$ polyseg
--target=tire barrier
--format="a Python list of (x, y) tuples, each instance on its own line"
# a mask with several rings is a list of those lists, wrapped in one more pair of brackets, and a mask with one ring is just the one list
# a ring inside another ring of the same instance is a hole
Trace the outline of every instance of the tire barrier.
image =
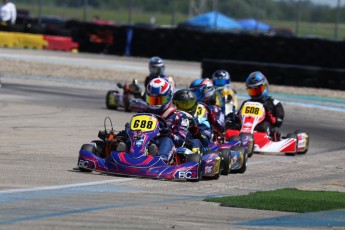
[(78, 47), (79, 47), (78, 43), (74, 42), (71, 37), (54, 36), (46, 35), (42, 35), (25, 33), (9, 32), (4, 32), (0, 31), (0, 47), (16, 48), (37, 49), (66, 51), (69, 52), (78, 52)]
[(48, 42), (47, 46), (45, 46), (44, 50), (55, 50), (71, 52), (76, 53), (78, 52), (78, 47), (79, 47), (78, 43), (74, 42), (73, 41), (71, 37), (53, 36), (48, 35), (44, 35), (43, 38)]
[(0, 32), (0, 46), (5, 47), (14, 48), (18, 48), (39, 49), (44, 49), (48, 44), (48, 42), (44, 39), (42, 35), (30, 34), (25, 33), (7, 32)]
[[(4, 27), (0, 26), (0, 30), (11, 32), (18, 30), (33, 34), (42, 34), (53, 36), (60, 34), (71, 34), (65, 42), (59, 43), (60, 38), (48, 39), (51, 43), (42, 48), (57, 49), (68, 51), (75, 51), (73, 41), (78, 44), (79, 52), (100, 53), (113, 55), (143, 57), (160, 56), (165, 59), (202, 62), (206, 59), (220, 60), (225, 65), (226, 60), (230, 60), (226, 67), (240, 76), (246, 76), (250, 69), (261, 70), (266, 73), (271, 73), (275, 76), (277, 84), (306, 84), (310, 86), (343, 89), (343, 83), (345, 64), (343, 57), (345, 50), (345, 41), (332, 41), (319, 39), (256, 35), (215, 31), (206, 31), (184, 28), (157, 28), (151, 25), (102, 25), (90, 22), (82, 22), (74, 20), (65, 21), (60, 27), (47, 25), (43, 28), (35, 24), (36, 20), (26, 20), (25, 26), (17, 25), (13, 27)], [(0, 42), (1, 46), (16, 47), (9, 36)], [(28, 38), (26, 42), (35, 48), (39, 48), (43, 45), (33, 45)], [(209, 68), (203, 63), (205, 75), (209, 74)]]
[(205, 59), (202, 62), (202, 77), (204, 78), (212, 76), (213, 72), (219, 69), (227, 70), (230, 74), (233, 81), (245, 82), (246, 79), (249, 74), (254, 71), (260, 71), (269, 77), (270, 84), (305, 87), (325, 88), (341, 90), (345, 90), (345, 69), (335, 69), (310, 66), (291, 65), (271, 63), (251, 62), (229, 60)]

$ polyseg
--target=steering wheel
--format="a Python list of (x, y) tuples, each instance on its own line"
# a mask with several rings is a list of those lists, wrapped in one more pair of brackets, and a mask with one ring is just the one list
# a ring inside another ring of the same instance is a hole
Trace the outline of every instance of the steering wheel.
[(168, 128), (168, 124), (167, 123), (161, 116), (155, 114), (151, 114), (156, 118), (157, 118), (160, 124), (163, 124), (163, 127), (159, 129), (165, 128)]

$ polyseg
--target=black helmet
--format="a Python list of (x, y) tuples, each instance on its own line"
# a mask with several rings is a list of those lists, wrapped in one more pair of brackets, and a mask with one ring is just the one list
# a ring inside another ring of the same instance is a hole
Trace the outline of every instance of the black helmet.
[(195, 113), (197, 105), (197, 99), (195, 95), (191, 90), (185, 89), (181, 89), (174, 93), (173, 98), (173, 104), (176, 105), (177, 109), (190, 113), (192, 116)]

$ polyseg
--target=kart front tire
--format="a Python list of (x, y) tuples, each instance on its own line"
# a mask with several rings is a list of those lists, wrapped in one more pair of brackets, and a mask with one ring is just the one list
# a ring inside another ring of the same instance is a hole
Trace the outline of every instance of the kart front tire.
[(307, 134), (308, 137), (306, 141), (306, 149), (304, 151), (296, 152), (299, 154), (306, 154), (309, 148), (309, 134), (306, 132), (302, 130), (296, 130), (294, 133), (297, 135), (301, 133), (303, 133)]
[[(90, 152), (94, 154), (96, 154), (96, 148), (94, 144), (83, 144), (80, 150), (84, 150)], [(83, 167), (78, 167), (81, 172), (92, 172), (92, 170), (91, 169), (81, 168)], [(79, 164), (79, 160), (78, 158), (78, 162)]]
[(223, 175), (227, 176), (229, 174), (231, 161), (231, 151), (228, 149), (220, 149), (220, 155), (222, 159), (221, 162), (221, 175)]
[(253, 134), (245, 133), (241, 133), (240, 136), (241, 137), (241, 141), (245, 139), (249, 139), (250, 141), (249, 140), (249, 145), (247, 146), (248, 150), (248, 156), (250, 159), (253, 155), (254, 151), (254, 138)]
[(235, 170), (231, 170), (232, 173), (239, 173), (243, 174), (247, 169), (248, 157), (248, 149), (246, 147), (242, 146), (232, 146), (230, 149), (234, 151), (239, 151), (241, 155), (242, 157), (243, 155), (243, 160), (242, 164), (240, 168)]

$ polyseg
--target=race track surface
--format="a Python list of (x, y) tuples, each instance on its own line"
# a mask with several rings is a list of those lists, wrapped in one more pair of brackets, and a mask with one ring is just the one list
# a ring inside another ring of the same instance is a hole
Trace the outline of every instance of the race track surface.
[[(311, 139), (310, 148), (307, 154), (293, 157), (274, 154), (256, 154), (250, 159), (247, 171), (243, 174), (231, 174), (227, 176), (221, 176), (219, 180), (206, 180), (195, 183), (187, 182), (177, 182), (127, 177), (111, 176), (98, 173), (82, 173), (75, 169), (81, 145), (97, 138), (98, 130), (102, 130), (104, 118), (108, 116), (112, 119), (115, 130), (121, 130), (132, 114), (122, 111), (106, 110), (105, 105), (105, 95), (107, 90), (114, 88), (114, 84), (98, 84), (88, 81), (60, 81), (42, 78), (17, 76), (3, 76), (1, 80), (0, 97), (0, 229), (168, 229), (289, 229), (315, 227), (322, 229), (345, 229), (345, 210), (311, 214), (300, 214), (222, 207), (217, 204), (202, 202), (203, 198), (216, 196), (245, 194), (255, 191), (289, 187), (312, 190), (320, 190), (345, 191), (345, 151), (344, 134), (345, 120), (344, 103), (333, 101), (314, 101), (304, 97), (295, 99), (280, 95), (286, 111), (286, 119), (282, 131), (286, 133), (299, 129), (309, 131)], [(176, 62), (176, 68), (189, 72), (198, 71), (195, 64), (190, 66)], [(334, 110), (327, 109), (327, 105), (338, 108)], [(52, 52), (46, 54), (50, 57), (56, 54)]]

